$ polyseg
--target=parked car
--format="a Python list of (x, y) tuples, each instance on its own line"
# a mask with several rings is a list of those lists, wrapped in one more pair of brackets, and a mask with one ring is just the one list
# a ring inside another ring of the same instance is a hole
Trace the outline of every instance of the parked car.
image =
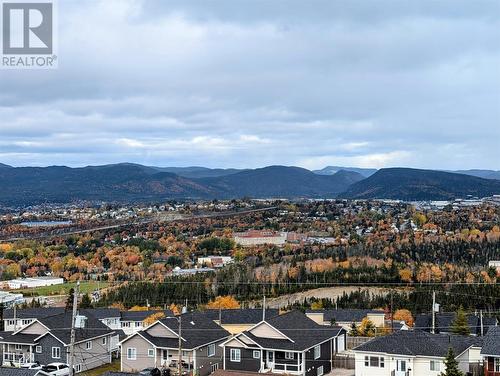
[(20, 368), (27, 369), (40, 370), (42, 369), (42, 365), (38, 362), (34, 362), (32, 363), (27, 363), (21, 364)]
[(70, 376), (70, 369), (68, 365), (64, 363), (51, 363), (42, 367), (42, 371), (52, 376)]

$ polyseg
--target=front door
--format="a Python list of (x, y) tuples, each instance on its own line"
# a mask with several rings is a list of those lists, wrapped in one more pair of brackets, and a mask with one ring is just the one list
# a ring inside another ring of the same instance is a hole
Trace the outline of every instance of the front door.
[(267, 368), (269, 369), (273, 369), (274, 367), (274, 351), (268, 351), (267, 354)]
[(397, 360), (396, 363), (396, 371), (395, 376), (405, 376), (406, 374), (407, 368), (407, 364), (406, 360)]

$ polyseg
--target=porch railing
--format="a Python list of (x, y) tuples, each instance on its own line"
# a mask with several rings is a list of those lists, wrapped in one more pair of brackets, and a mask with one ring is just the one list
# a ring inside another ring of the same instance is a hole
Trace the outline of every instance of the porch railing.
[(16, 353), (7, 352), (3, 354), (3, 363), (7, 365), (12, 364), (18, 367), (22, 365), (22, 364), (34, 362), (34, 354), (30, 354)]

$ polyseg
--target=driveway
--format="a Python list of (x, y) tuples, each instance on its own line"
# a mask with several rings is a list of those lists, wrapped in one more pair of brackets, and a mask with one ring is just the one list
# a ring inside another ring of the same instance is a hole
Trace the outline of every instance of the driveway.
[(334, 369), (334, 370), (326, 375), (327, 376), (354, 376), (355, 374), (355, 370), (353, 369)]

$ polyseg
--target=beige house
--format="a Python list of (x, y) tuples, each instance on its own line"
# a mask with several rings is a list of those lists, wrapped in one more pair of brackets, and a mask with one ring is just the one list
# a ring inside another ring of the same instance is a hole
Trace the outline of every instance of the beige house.
[(384, 327), (385, 323), (385, 315), (384, 311), (377, 310), (357, 309), (326, 309), (324, 310), (310, 310), (306, 311), (306, 316), (321, 325), (325, 325), (329, 326), (333, 324), (341, 326), (347, 330), (349, 330), (354, 322), (358, 327), (364, 318), (368, 319), (377, 327)]

